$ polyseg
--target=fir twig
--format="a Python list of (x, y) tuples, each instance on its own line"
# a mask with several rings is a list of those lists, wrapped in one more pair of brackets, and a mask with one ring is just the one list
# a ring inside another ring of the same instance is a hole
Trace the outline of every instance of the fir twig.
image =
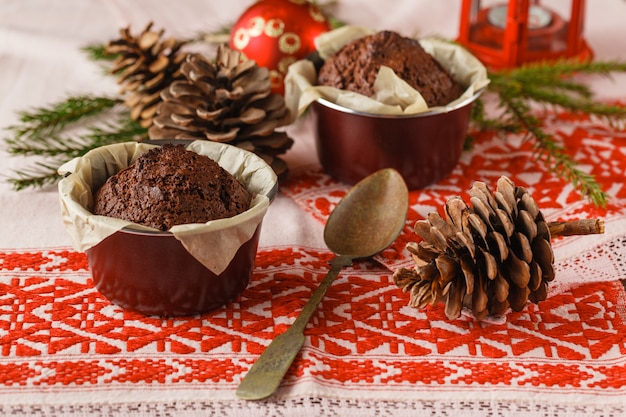
[(14, 173), (15, 177), (7, 179), (16, 191), (30, 187), (39, 187), (54, 183), (60, 178), (56, 171), (62, 164), (75, 157), (83, 155), (91, 149), (108, 144), (139, 139), (147, 137), (146, 129), (130, 119), (128, 110), (118, 105), (122, 101), (114, 98), (90, 96), (72, 96), (63, 101), (29, 111), (19, 113), (21, 124), (7, 127), (11, 135), (4, 139), (7, 151), (11, 154), (41, 159), (31, 166)]
[(520, 131), (521, 129), (520, 125), (508, 119), (487, 117), (487, 113), (482, 99), (478, 98), (474, 103), (472, 109), (471, 120), (483, 130), (490, 130), (497, 131), (501, 133), (515, 133)]
[(578, 81), (575, 77), (582, 74), (608, 76), (614, 72), (626, 72), (626, 63), (618, 62), (592, 62), (558, 61), (554, 63), (540, 63), (530, 64), (510, 71), (496, 72), (490, 74), (491, 83), (489, 89), (499, 94), (504, 93), (508, 94), (513, 93), (518, 97), (541, 104), (555, 107), (559, 107), (574, 113), (599, 116), (612, 124), (626, 119), (626, 108), (618, 105), (609, 105), (595, 101), (588, 86)]
[(13, 133), (13, 139), (7, 140), (10, 145), (18, 142), (23, 139), (38, 139), (55, 134), (69, 125), (77, 122), (83, 119), (97, 115), (121, 102), (119, 99), (104, 97), (84, 96), (72, 96), (63, 101), (51, 105), (47, 107), (42, 107), (36, 108), (30, 111), (23, 111), (18, 113), (21, 124), (7, 127), (7, 130)]
[(208, 32), (210, 33), (203, 32), (199, 34), (194, 38), (190, 39), (189, 42), (205, 42), (209, 44), (215, 44), (228, 43), (230, 36), (230, 26), (226, 26), (219, 29), (213, 32)]
[(38, 162), (32, 166), (19, 171), (15, 172), (16, 177), (8, 178), (7, 182), (10, 183), (15, 191), (19, 191), (28, 188), (40, 188), (54, 184), (61, 179), (61, 175), (56, 170), (65, 162), (62, 158), (58, 158), (47, 162), (48, 163)]
[(577, 164), (570, 156), (563, 147), (554, 140), (553, 136), (546, 133), (541, 129), (541, 124), (539, 120), (531, 114), (530, 110), (523, 101), (504, 97), (503, 99), (505, 104), (516, 121), (520, 123), (532, 139), (532, 146), (539, 159), (543, 159), (550, 171), (556, 174), (561, 178), (573, 184), (579, 191), (584, 196), (588, 197), (596, 206), (605, 206), (607, 201), (608, 196), (602, 189), (593, 176), (577, 168)]
[(36, 140), (18, 142), (10, 144), (9, 151), (14, 154), (26, 156), (40, 156), (49, 157), (64, 156), (70, 159), (84, 154), (90, 150), (100, 146), (127, 141), (145, 139), (147, 135), (147, 129), (140, 126), (138, 122), (131, 120), (127, 113), (120, 115), (109, 114), (108, 116), (116, 118), (116, 121), (104, 124), (87, 127), (85, 134), (69, 134), (65, 131), (63, 135), (53, 135)]
[(612, 61), (581, 61), (564, 59), (556, 61), (529, 63), (508, 72), (511, 78), (516, 79), (521, 79), (528, 78), (536, 81), (542, 78), (549, 80), (553, 79), (576, 76), (582, 74), (609, 76), (615, 72), (622, 72), (626, 71), (626, 62)]
[(115, 54), (107, 53), (105, 44), (97, 43), (92, 43), (94, 44), (89, 44), (81, 48), (81, 49), (87, 56), (90, 60), (95, 61), (113, 61), (119, 55)]
[(105, 145), (129, 141), (138, 141), (147, 138), (147, 130), (140, 126), (138, 122), (131, 120), (126, 111), (125, 112), (118, 115), (118, 120), (114, 122), (88, 127), (85, 134), (79, 135), (50, 136), (44, 141), (24, 143), (22, 147), (13, 147), (13, 153), (28, 156), (44, 157), (47, 162), (37, 162), (32, 166), (16, 172), (14, 178), (9, 178), (8, 182), (12, 184), (14, 189), (18, 191), (30, 187), (41, 187), (49, 184), (53, 184), (60, 179), (57, 169), (63, 164), (75, 157), (81, 156), (93, 149)]
[(596, 102), (589, 87), (578, 81), (576, 76), (583, 74), (591, 74), (608, 76), (613, 72), (626, 72), (626, 63), (614, 62), (593, 62), (560, 61), (556, 62), (531, 64), (507, 71), (492, 72), (489, 76), (491, 82), (487, 91), (497, 95), (502, 113), (493, 117), (487, 117), (482, 101), (478, 100), (472, 114), (472, 121), (482, 129), (490, 129), (505, 133), (525, 131), (539, 159), (545, 162), (548, 169), (564, 180), (572, 183), (582, 195), (598, 206), (605, 206), (608, 196), (602, 189), (593, 176), (579, 169), (576, 162), (556, 140), (553, 136), (545, 132), (539, 119), (532, 114), (533, 103), (547, 108), (564, 109), (578, 115), (594, 115), (602, 118), (612, 125), (626, 120), (626, 107)]
[(97, 44), (95, 43), (84, 46), (81, 50), (87, 55), (87, 57), (91, 60), (99, 63), (104, 75), (111, 75), (111, 69), (113, 61), (120, 55), (117, 54), (108, 53), (106, 49), (106, 44)]

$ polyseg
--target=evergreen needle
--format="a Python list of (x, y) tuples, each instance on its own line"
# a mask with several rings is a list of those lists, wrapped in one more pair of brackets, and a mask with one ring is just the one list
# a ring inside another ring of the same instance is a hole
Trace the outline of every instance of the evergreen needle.
[(48, 158), (46, 163), (40, 162), (26, 169), (15, 172), (15, 177), (7, 179), (16, 191), (31, 187), (40, 187), (53, 184), (60, 179), (57, 169), (66, 162), (75, 157), (81, 156), (93, 149), (104, 145), (129, 141), (139, 141), (147, 137), (147, 131), (136, 122), (130, 119), (127, 115), (123, 115), (117, 122), (111, 122), (103, 126), (93, 126), (88, 128), (88, 133), (80, 136), (73, 136), (69, 135), (56, 137), (50, 137), (46, 147), (38, 152), (32, 149), (26, 150), (22, 154), (35, 155), (42, 155)]
[(606, 206), (608, 196), (602, 189), (593, 176), (584, 172), (577, 168), (577, 164), (570, 156), (563, 147), (556, 142), (552, 135), (548, 134), (542, 130), (540, 121), (532, 115), (527, 105), (521, 99), (515, 99), (505, 98), (505, 103), (508, 110), (511, 114), (528, 133), (530, 139), (532, 139), (532, 146), (539, 159), (543, 159), (546, 164), (548, 169), (563, 179), (573, 184), (583, 196), (587, 197), (595, 206)]
[(61, 175), (56, 171), (65, 161), (61, 159), (57, 159), (44, 163), (39, 162), (28, 168), (15, 172), (16, 177), (10, 178), (7, 180), (15, 191), (19, 191), (28, 188), (41, 188), (48, 185), (53, 185), (61, 179)]
[(6, 129), (13, 133), (13, 139), (8, 141), (9, 145), (13, 145), (23, 139), (41, 140), (47, 136), (55, 134), (69, 125), (77, 122), (82, 119), (97, 115), (121, 102), (119, 99), (104, 97), (97, 97), (86, 95), (81, 96), (72, 96), (60, 102), (52, 104), (46, 107), (39, 107), (29, 111), (23, 111), (18, 113), (21, 124), (10, 126)]
[(80, 49), (87, 54), (87, 56), (90, 60), (97, 61), (113, 61), (119, 55), (115, 54), (107, 53), (105, 44), (93, 43), (95, 44), (89, 44)]
[(597, 102), (593, 98), (591, 88), (575, 80), (577, 75), (590, 74), (608, 76), (613, 72), (626, 72), (626, 63), (597, 61), (585, 62), (563, 60), (555, 62), (534, 63), (510, 70), (497, 71), (489, 74), (490, 82), (488, 92), (498, 97), (498, 106), (502, 113), (493, 118), (487, 117), (483, 104), (479, 100), (472, 114), (472, 120), (479, 128), (494, 130), (503, 133), (525, 131), (538, 158), (544, 162), (549, 170), (564, 180), (569, 182), (585, 197), (598, 206), (606, 206), (608, 196), (596, 181), (594, 176), (579, 169), (576, 162), (556, 140), (553, 136), (545, 132), (539, 119), (535, 117), (532, 108), (532, 104), (566, 110), (574, 114), (599, 116), (613, 125), (626, 121), (626, 107)]

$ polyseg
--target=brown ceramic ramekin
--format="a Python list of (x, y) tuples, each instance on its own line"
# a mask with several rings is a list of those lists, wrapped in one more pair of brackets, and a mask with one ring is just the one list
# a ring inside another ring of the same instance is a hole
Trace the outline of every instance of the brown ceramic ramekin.
[(144, 232), (125, 228), (111, 235), (86, 252), (94, 284), (98, 291), (115, 304), (125, 308), (146, 314), (172, 316), (200, 314), (228, 304), (237, 297), (248, 285), (253, 272), (261, 225), (259, 225), (252, 238), (241, 246), (226, 269), (218, 275), (213, 273), (191, 255), (171, 233), (163, 232)]
[[(190, 147), (199, 153), (205, 152), (236, 177), (256, 196), (249, 210), (237, 216), (200, 225), (185, 225), (183, 231), (173, 229), (165, 232), (146, 228), (136, 224), (116, 223), (122, 220), (93, 215), (89, 210), (87, 194), (92, 194), (102, 181), (124, 167), (113, 162), (128, 158), (127, 164), (131, 163), (130, 155), (139, 155), (148, 149), (135, 147), (153, 145), (119, 144), (99, 148), (76, 160), (68, 169), (69, 173), (59, 184), (65, 222), (76, 247), (86, 253), (94, 285), (103, 296), (123, 308), (150, 315), (175, 316), (205, 313), (231, 302), (248, 286), (253, 273), (263, 217), (277, 190), (277, 179), (271, 168), (257, 156), (234, 146), (201, 140)], [(110, 157), (114, 153), (121, 156)]]
[(336, 104), (324, 99), (319, 99), (312, 103), (314, 118), (316, 147), (320, 162), (325, 170), (333, 177), (343, 182), (354, 184), (368, 175), (383, 168), (393, 168), (400, 172), (410, 189), (418, 189), (437, 182), (450, 174), (458, 162), (465, 142), (472, 106), (482, 91), (450, 108), (433, 110), (412, 115), (382, 115), (359, 112)]

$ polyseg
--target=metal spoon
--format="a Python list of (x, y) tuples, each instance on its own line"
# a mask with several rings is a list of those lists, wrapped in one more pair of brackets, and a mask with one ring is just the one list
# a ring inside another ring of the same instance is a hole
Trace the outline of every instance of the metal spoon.
[(384, 249), (394, 241), (404, 226), (408, 209), (408, 189), (403, 179), (397, 171), (387, 168), (373, 173), (354, 186), (337, 205), (328, 218), (324, 231), (324, 242), (337, 256), (330, 261), (331, 268), (291, 327), (272, 341), (249, 371), (238, 387), (236, 394), (240, 398), (248, 400), (260, 400), (269, 397), (276, 391), (288, 369), (303, 345), (305, 339), (304, 330), (312, 314), (335, 278), (343, 267), (351, 265), (354, 259), (371, 257)]

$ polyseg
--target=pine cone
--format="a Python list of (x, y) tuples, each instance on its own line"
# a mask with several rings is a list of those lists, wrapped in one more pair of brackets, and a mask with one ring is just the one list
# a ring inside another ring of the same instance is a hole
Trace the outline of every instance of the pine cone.
[(160, 91), (175, 80), (184, 78), (179, 69), (187, 54), (179, 50), (185, 43), (172, 37), (161, 40), (164, 30), (156, 31), (151, 29), (153, 24), (151, 21), (137, 37), (133, 36), (128, 27), (120, 30), (121, 38), (110, 42), (106, 47), (105, 53), (118, 55), (111, 70), (112, 73), (118, 75), (118, 83), (122, 85), (120, 93), (126, 95), (124, 103), (130, 110), (131, 119), (140, 121), (141, 126), (146, 128), (150, 126), (160, 100)]
[(267, 68), (257, 66), (256, 61), (244, 59), (240, 52), (231, 50), (224, 45), (219, 45), (217, 53), (216, 63), (212, 63), (199, 54), (189, 54), (181, 67), (181, 72), (186, 79), (175, 81), (161, 92), (162, 101), (149, 133), (150, 139), (184, 139), (191, 140), (202, 139), (233, 144), (256, 153), (267, 161), (279, 176), (286, 171), (286, 164), (275, 156), (286, 152), (294, 142), (283, 132), (275, 132), (276, 128), (289, 122), (289, 114), (282, 95), (271, 93), (271, 85)]
[(415, 222), (415, 233), (423, 239), (420, 243), (411, 242), (406, 246), (416, 263), (416, 268), (401, 268), (394, 272), (394, 282), (400, 288), (410, 293), (410, 307), (421, 308), (441, 302), (445, 302), (445, 314), (451, 320), (458, 318), (463, 306), (470, 308), (474, 316), (480, 321), (488, 315), (502, 316), (509, 308), (515, 311), (521, 311), (529, 300), (535, 303), (547, 299), (548, 285), (555, 277), (554, 260), (550, 237), (577, 234), (604, 233), (604, 222), (596, 219), (564, 223), (547, 223), (534, 200), (525, 188), (516, 185), (508, 178), (502, 176), (497, 182), (496, 192), (492, 193), (483, 182), (475, 182), (469, 193), (471, 208), (459, 197), (450, 197), (445, 206), (445, 220), (437, 213), (429, 213), (428, 219)]

